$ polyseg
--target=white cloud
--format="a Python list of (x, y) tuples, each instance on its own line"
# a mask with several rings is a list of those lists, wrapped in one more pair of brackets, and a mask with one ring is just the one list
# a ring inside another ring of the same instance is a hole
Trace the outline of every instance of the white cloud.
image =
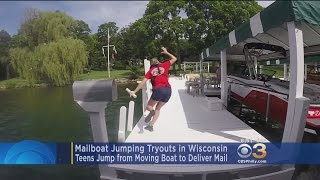
[(80, 1), (76, 2), (64, 2), (64, 5), (70, 8), (67, 13), (75, 18), (83, 20), (89, 24), (91, 29), (95, 32), (100, 24), (107, 22), (112, 21), (116, 22), (118, 27), (123, 27), (132, 23), (138, 19), (142, 17), (145, 11), (148, 1), (103, 1), (89, 2)]
[[(0, 18), (0, 28), (8, 29), (11, 34), (15, 34), (21, 23), (23, 18), (23, 12), (25, 8), (36, 8), (45, 11), (52, 11), (59, 10), (65, 12), (76, 19), (82, 20), (86, 22), (94, 34), (97, 30), (99, 25), (111, 21), (117, 22), (117, 26), (121, 28), (128, 25), (133, 22), (142, 17), (144, 13), (148, 3), (148, 1), (8, 1), (6, 2), (0, 2), (0, 15), (7, 18)], [(273, 3), (275, 1), (257, 1), (261, 6), (266, 7)]]
[[(112, 21), (116, 22), (117, 26), (121, 28), (128, 25), (133, 22), (142, 17), (144, 13), (148, 3), (148, 1), (13, 1), (11, 2), (0, 2), (0, 10), (6, 12), (0, 12), (0, 14), (5, 14), (8, 18), (4, 19), (0, 19), (0, 24), (6, 24), (15, 27), (9, 27), (11, 33), (16, 33), (11, 29), (17, 29), (23, 18), (23, 11), (27, 8), (36, 8), (45, 11), (54, 11), (59, 10), (64, 12), (76, 19), (82, 20), (86, 22), (94, 34), (97, 30), (99, 25), (107, 22)], [(3, 7), (3, 5), (9, 6), (7, 8)], [(10, 11), (11, 8), (14, 8), (13, 11)], [(13, 22), (17, 22), (13, 26)]]

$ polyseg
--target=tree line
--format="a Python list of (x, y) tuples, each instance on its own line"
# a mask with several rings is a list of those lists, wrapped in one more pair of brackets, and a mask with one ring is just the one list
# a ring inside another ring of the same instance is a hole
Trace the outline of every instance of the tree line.
[(25, 10), (24, 20), (16, 35), (11, 36), (4, 30), (0, 30), (0, 79), (5, 79), (11, 77), (19, 77), (25, 79), (30, 83), (46, 83), (58, 86), (69, 84), (80, 74), (87, 70), (106, 70), (106, 59), (102, 53), (102, 46), (107, 45), (107, 30), (110, 29), (110, 43), (116, 46), (117, 52), (114, 59), (111, 58), (113, 65), (113, 69), (125, 69), (128, 65), (137, 63), (147, 57), (157, 57), (164, 60), (159, 51), (161, 45), (169, 48), (178, 58), (178, 69), (180, 63), (187, 59), (198, 60), (199, 53), (204, 48), (209, 46), (263, 9), (254, 0), (242, 1), (159, 1), (151, 0), (148, 4), (143, 17), (120, 29), (115, 22), (107, 22), (100, 25), (96, 33), (92, 33), (87, 23), (82, 20), (77, 20), (63, 12), (59, 11), (52, 12), (29, 9)]

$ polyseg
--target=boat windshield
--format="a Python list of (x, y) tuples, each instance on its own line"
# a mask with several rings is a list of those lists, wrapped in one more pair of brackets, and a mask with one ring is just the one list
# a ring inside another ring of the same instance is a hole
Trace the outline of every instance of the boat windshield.
[(234, 62), (230, 63), (230, 64), (228, 68), (228, 75), (230, 75), (238, 77), (245, 79), (250, 79), (249, 75), (249, 71), (247, 65), (246, 66), (245, 62)]
[[(304, 86), (303, 93), (305, 97), (309, 98), (311, 102), (309, 103), (314, 104), (320, 104), (320, 89), (318, 85), (311, 84), (305, 83)], [(273, 79), (269, 81), (271, 83), (289, 90), (289, 81), (285, 81), (278, 79)]]

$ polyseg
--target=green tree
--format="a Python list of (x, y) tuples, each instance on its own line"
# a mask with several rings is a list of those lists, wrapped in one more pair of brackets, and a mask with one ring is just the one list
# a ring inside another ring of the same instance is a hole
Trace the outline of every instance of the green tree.
[(91, 30), (86, 22), (85, 22), (81, 20), (76, 20), (73, 27), (72, 28), (72, 33), (74, 34), (76, 38), (83, 40), (82, 38), (86, 38), (91, 32)]
[[(119, 29), (114, 21), (101, 24), (98, 28), (98, 32), (97, 30), (96, 37), (98, 42), (97, 46), (99, 53), (98, 52), (95, 54), (99, 54), (103, 55), (102, 52), (102, 47), (107, 45), (108, 43), (108, 30), (109, 28), (110, 45), (115, 45), (114, 42), (115, 38), (117, 38), (117, 32)], [(100, 64), (102, 62), (107, 62), (107, 57), (105, 58), (100, 56), (96, 59), (99, 60), (98, 64)], [(107, 68), (107, 63), (105, 63), (105, 68)], [(111, 52), (112, 52), (112, 48), (110, 48), (110, 52)], [(105, 52), (106, 57), (107, 56), (107, 52)], [(112, 60), (113, 59), (110, 59), (110, 64)], [(110, 53), (110, 57), (111, 57), (111, 53)], [(107, 50), (106, 47), (105, 50)]]
[[(171, 49), (175, 50), (178, 61), (177, 61), (179, 69), (181, 62), (180, 53), (181, 48), (180, 45), (180, 39), (184, 38), (185, 28), (185, 20), (181, 16), (181, 12), (183, 12), (185, 8), (187, 2), (182, 0), (176, 1), (155, 1), (151, 0), (148, 5), (144, 17), (146, 21), (149, 25), (149, 29), (152, 37), (154, 37), (154, 41), (149, 44), (151, 48), (158, 49), (160, 48), (159, 44), (167, 47)], [(175, 71), (175, 64), (173, 67)], [(159, 49), (158, 52), (159, 54)]]
[(103, 24), (102, 24), (98, 27), (97, 36), (99, 43), (101, 43), (101, 45), (107, 45), (108, 27), (109, 29), (109, 33), (110, 37), (115, 37), (117, 34), (118, 29), (119, 31), (119, 26), (118, 28), (115, 22), (108, 22)]
[(251, 17), (263, 9), (256, 1), (250, 0), (248, 1), (189, 1), (185, 9), (188, 19), (186, 22), (187, 26), (186, 32), (186, 36), (193, 48), (192, 50), (195, 54), (193, 55), (198, 55), (200, 51), (204, 48), (209, 46), (213, 44), (222, 37), (246, 21)]
[(87, 62), (87, 53), (85, 49), (85, 45), (83, 41), (70, 38), (62, 38), (60, 40), (46, 44), (38, 45), (32, 52), (27, 48), (14, 48), (10, 50), (10, 54), (12, 61), (13, 66), (17, 71), (21, 77), (26, 79), (32, 84), (36, 83), (45, 82), (53, 85), (60, 86), (71, 83), (82, 71)]
[(90, 29), (88, 24), (85, 22), (81, 20), (76, 20), (76, 22), (73, 28), (72, 29), (73, 36), (74, 38), (82, 40), (85, 43), (87, 52), (88, 52), (88, 69), (92, 69), (97, 70), (101, 69), (101, 67), (104, 67), (104, 60), (102, 57), (101, 46), (100, 46), (98, 41), (97, 40), (97, 35), (95, 34), (89, 34), (91, 33), (91, 29)]
[(106, 68), (106, 58), (103, 57), (102, 49), (102, 45), (98, 42), (97, 34), (92, 34), (88, 37), (90, 37), (89, 46), (90, 46), (89, 50), (89, 54), (88, 65), (89, 69), (98, 70), (105, 70)]
[(72, 30), (76, 25), (76, 21), (71, 17), (62, 12), (39, 12), (39, 14), (33, 18), (27, 18), (20, 28), (18, 34), (22, 36), (26, 41), (29, 48), (33, 48), (40, 44), (47, 43), (58, 40), (62, 38), (72, 36)]
[(5, 30), (1, 30), (0, 33), (0, 78), (2, 77), (6, 77), (6, 79), (9, 79), (9, 67), (10, 63), (9, 58), (9, 47), (11, 39), (10, 33), (9, 35)]
[(12, 45), (13, 48), (9, 52), (12, 65), (21, 77), (27, 79), (31, 84), (43, 82), (59, 86), (71, 83), (82, 71), (86, 64), (87, 64), (88, 56), (85, 43), (81, 40), (71, 38), (75, 35), (73, 30), (77, 27), (77, 22), (71, 17), (61, 12), (40, 12), (39, 15), (32, 18), (26, 18), (27, 20), (22, 24), (17, 36), (15, 36)]
[[(119, 53), (123, 53), (123, 57), (124, 59), (126, 55), (125, 53), (126, 51), (130, 52), (130, 59), (142, 59), (149, 55), (147, 53), (151, 50), (147, 48), (148, 44), (152, 39), (150, 39), (148, 32), (146, 28), (146, 23), (142, 20), (138, 20), (132, 24), (127, 28), (123, 31), (120, 32), (123, 38), (122, 45), (119, 45)], [(121, 54), (118, 55), (121, 56)]]

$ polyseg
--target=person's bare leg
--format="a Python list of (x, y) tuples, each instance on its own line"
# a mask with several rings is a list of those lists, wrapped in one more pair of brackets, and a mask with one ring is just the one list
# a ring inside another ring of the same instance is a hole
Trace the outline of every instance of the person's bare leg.
[(155, 111), (155, 113), (151, 121), (150, 120), (150, 125), (153, 126), (157, 120), (160, 114), (160, 112), (161, 108), (167, 103), (159, 101), (156, 106)]
[(152, 117), (152, 115), (153, 117), (155, 113), (154, 108), (154, 106), (157, 105), (158, 101), (157, 101), (150, 99), (148, 102), (146, 109), (147, 111), (148, 109), (149, 113), (146, 117), (145, 115), (145, 121), (146, 123), (150, 122), (150, 121)]
[(154, 109), (153, 107), (159, 102), (151, 99), (148, 101), (147, 107), (146, 105), (146, 110), (151, 111), (155, 110)]

